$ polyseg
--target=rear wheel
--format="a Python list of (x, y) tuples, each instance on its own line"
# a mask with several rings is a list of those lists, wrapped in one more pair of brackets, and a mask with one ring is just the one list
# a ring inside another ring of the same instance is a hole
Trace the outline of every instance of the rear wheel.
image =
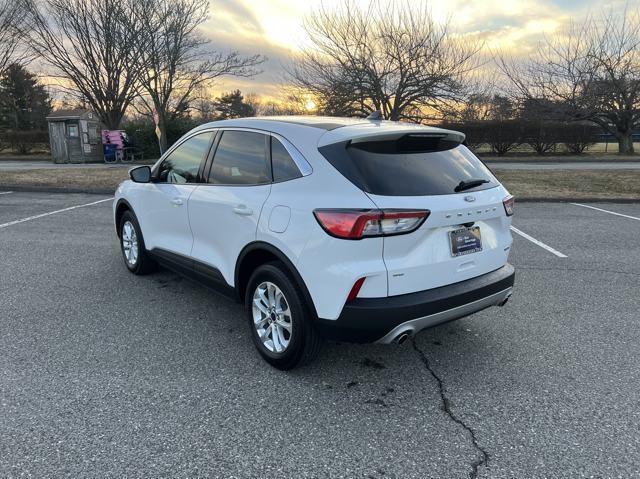
[(148, 254), (145, 249), (144, 242), (140, 228), (135, 216), (131, 211), (126, 211), (121, 218), (119, 227), (121, 248), (125, 264), (132, 273), (139, 275), (146, 274), (154, 270), (156, 265), (152, 258)]
[(251, 277), (246, 292), (245, 303), (251, 335), (255, 345), (262, 357), (270, 364), (278, 369), (287, 370), (309, 362), (317, 356), (321, 345), (321, 339), (312, 324), (310, 313), (299, 287), (279, 262), (272, 262), (259, 266)]

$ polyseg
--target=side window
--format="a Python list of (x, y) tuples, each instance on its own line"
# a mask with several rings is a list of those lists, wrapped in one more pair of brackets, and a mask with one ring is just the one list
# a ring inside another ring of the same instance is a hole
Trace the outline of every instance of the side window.
[(206, 132), (194, 136), (185, 141), (173, 151), (170, 154), (161, 164), (158, 173), (159, 182), (174, 183), (172, 184), (191, 183), (196, 182), (199, 168), (204, 156), (208, 153), (210, 142), (215, 132)]
[(223, 132), (215, 153), (209, 177), (209, 183), (231, 185), (268, 184), (271, 180), (267, 164), (265, 135), (260, 133), (228, 130)]
[(297, 166), (282, 143), (277, 138), (271, 137), (271, 155), (274, 181), (279, 182), (297, 178), (302, 176)]

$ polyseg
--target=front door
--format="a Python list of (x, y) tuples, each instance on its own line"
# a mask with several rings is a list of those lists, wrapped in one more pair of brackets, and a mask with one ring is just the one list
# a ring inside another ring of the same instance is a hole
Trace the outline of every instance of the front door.
[(49, 128), (51, 143), (51, 152), (54, 163), (68, 163), (68, 155), (66, 147), (66, 139), (65, 122), (61, 121), (56, 122), (50, 122)]
[(68, 121), (66, 124), (66, 147), (67, 157), (66, 161), (70, 163), (82, 163), (84, 159), (80, 141), (80, 133), (78, 121)]
[(193, 135), (172, 150), (153, 173), (154, 182), (143, 185), (145, 189), (139, 200), (140, 206), (136, 212), (143, 233), (146, 249), (177, 254), (186, 257), (190, 256), (193, 240), (188, 218), (188, 200), (197, 186), (199, 168), (209, 152), (214, 133), (210, 131)]

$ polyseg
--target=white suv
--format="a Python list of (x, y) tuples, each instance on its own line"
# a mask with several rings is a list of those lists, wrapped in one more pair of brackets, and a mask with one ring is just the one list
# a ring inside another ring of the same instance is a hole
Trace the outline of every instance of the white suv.
[(252, 339), (263, 358), (278, 369), (290, 369), (313, 358), (323, 339), (358, 342), (400, 343), (418, 331), (508, 301), (514, 282), (514, 269), (507, 261), (512, 241), (510, 232), (513, 198), (484, 165), (462, 143), (465, 135), (453, 131), (397, 122), (318, 117), (272, 117), (220, 121), (202, 125), (182, 137), (153, 167), (143, 166), (130, 170), (130, 179), (118, 187), (114, 204), (115, 223), (127, 269), (136, 274), (147, 273), (158, 263), (192, 277), (245, 303)]

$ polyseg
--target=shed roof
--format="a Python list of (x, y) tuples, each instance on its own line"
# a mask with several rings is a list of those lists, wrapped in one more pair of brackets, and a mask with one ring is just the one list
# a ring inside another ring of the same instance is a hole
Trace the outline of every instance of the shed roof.
[(51, 119), (52, 120), (78, 119), (79, 119), (91, 114), (96, 115), (92, 110), (79, 108), (77, 109), (62, 109), (54, 111), (50, 115), (46, 117), (47, 120)]

